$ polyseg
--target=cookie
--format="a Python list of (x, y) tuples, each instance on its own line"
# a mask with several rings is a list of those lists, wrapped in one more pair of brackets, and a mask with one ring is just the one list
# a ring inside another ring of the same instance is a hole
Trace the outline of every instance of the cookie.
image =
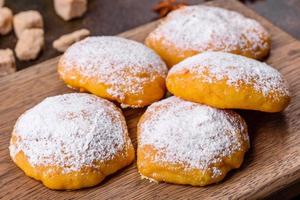
[(134, 159), (134, 150), (129, 137), (125, 120), (121, 112), (113, 103), (90, 94), (73, 93), (51, 97), (47, 98), (37, 105), (24, 113), (18, 120), (14, 128), (9, 148), (11, 157), (18, 167), (22, 169), (26, 175), (40, 181), (47, 187), (51, 189), (62, 190), (71, 190), (94, 186), (100, 183), (105, 177), (130, 164)]
[(206, 104), (217, 108), (236, 109), (242, 109), (255, 110), (267, 112), (279, 112), (285, 109), (288, 105), (290, 101), (290, 96), (287, 83), (279, 72), (274, 68), (264, 63), (245, 57), (228, 53), (220, 52), (206, 52), (194, 56), (183, 61), (174, 66), (169, 72), (167, 79), (167, 87), (170, 92), (177, 96), (190, 101)]
[(228, 110), (223, 110), (214, 108), (201, 104), (189, 102), (173, 96), (150, 105), (139, 121), (137, 130), (138, 138), (137, 163), (138, 170), (142, 177), (153, 181), (174, 183), (179, 184), (186, 184), (196, 186), (203, 186), (221, 181), (231, 169), (239, 168), (243, 161), (244, 155), (249, 147), (249, 141), (246, 122), (235, 112)]
[(134, 41), (118, 37), (108, 36), (102, 36), (100, 37), (89, 37), (71, 46), (60, 59), (58, 66), (58, 73), (68, 86), (77, 89), (90, 92), (98, 96), (114, 101), (118, 102), (124, 107), (143, 107), (161, 99), (165, 93), (165, 79), (167, 72), (167, 67), (160, 57), (151, 50), (142, 44)]
[(186, 6), (172, 12), (166, 17), (154, 31), (149, 34), (145, 41), (145, 44), (154, 50), (165, 60), (169, 67), (171, 67), (184, 59), (205, 51), (222, 51), (241, 55), (256, 59), (262, 59), (269, 54), (271, 43), (271, 39), (270, 35), (263, 26), (253, 19), (248, 18), (237, 12), (215, 7), (196, 5), (198, 6)]

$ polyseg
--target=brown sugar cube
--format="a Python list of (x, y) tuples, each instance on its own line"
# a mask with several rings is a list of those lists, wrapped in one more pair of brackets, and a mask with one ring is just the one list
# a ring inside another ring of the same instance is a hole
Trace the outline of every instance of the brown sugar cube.
[(31, 11), (27, 11), (21, 12), (15, 15), (13, 19), (14, 31), (18, 38), (19, 38), (22, 32), (27, 29), (36, 28), (43, 28), (43, 19), (41, 15), (38, 11), (30, 10)]
[(5, 1), (4, 0), (0, 0), (0, 7), (3, 7), (5, 3)]
[(79, 17), (80, 17), (86, 12), (87, 8), (87, 0), (54, 0), (54, 7), (57, 14), (58, 15), (62, 18), (67, 21), (74, 18)]
[(27, 29), (22, 32), (15, 48), (16, 55), (19, 60), (31, 60), (36, 59), (39, 53), (44, 45), (44, 32), (42, 29), (38, 29), (36, 28), (34, 29)]
[(76, 42), (77, 42), (85, 38), (90, 35), (90, 31), (86, 29), (80, 29), (82, 30), (78, 30), (69, 34), (64, 35), (59, 38), (53, 42), (53, 47), (57, 50), (61, 52), (65, 52), (67, 49), (69, 47)]
[(9, 8), (3, 7), (1, 8), (0, 6), (0, 35), (5, 35), (9, 33), (12, 29), (12, 24), (13, 16), (12, 12)]
[(15, 60), (13, 53), (14, 52), (10, 49), (0, 49), (0, 77), (3, 76), (13, 73), (16, 71), (16, 67)]

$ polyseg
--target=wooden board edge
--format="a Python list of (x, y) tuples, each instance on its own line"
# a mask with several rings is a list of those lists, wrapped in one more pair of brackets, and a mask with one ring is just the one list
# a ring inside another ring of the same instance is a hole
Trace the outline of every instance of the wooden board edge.
[[(299, 168), (293, 169), (293, 171), (285, 174), (272, 182), (271, 184), (276, 184), (275, 185), (276, 190), (274, 190), (274, 185), (271, 187), (269, 182), (261, 191), (259, 191), (254, 193), (254, 196), (252, 196), (252, 192), (249, 197), (256, 197), (258, 198), (265, 197), (272, 193), (280, 190), (285, 187), (294, 183), (298, 180), (300, 179), (300, 165)], [(59, 60), (60, 56), (56, 57), (55, 57), (48, 60), (19, 71), (14, 74), (9, 75), (0, 79), (0, 85), (5, 84), (8, 80), (12, 80), (21, 77), (27, 73), (33, 70), (39, 70), (44, 67), (48, 63), (55, 64)], [(141, 31), (153, 27), (159, 23), (159, 20), (158, 20), (146, 24), (121, 33), (116, 35), (127, 38), (132, 37)], [(282, 32), (286, 34), (287, 36), (296, 41), (300, 46), (300, 41), (296, 39), (292, 36), (281, 29), (275, 25), (274, 26), (271, 22), (255, 12), (252, 9), (245, 6), (241, 3), (235, 0), (228, 0), (239, 4), (241, 5), (239, 6), (245, 7), (249, 10), (256, 14), (255, 15), (259, 16), (276, 28), (277, 28)], [(217, 0), (214, 2), (221, 2), (221, 0)], [(212, 3), (210, 2), (209, 1), (208, 5)], [(244, 195), (246, 196), (249, 194)], [(56, 67), (56, 65), (53, 66)]]

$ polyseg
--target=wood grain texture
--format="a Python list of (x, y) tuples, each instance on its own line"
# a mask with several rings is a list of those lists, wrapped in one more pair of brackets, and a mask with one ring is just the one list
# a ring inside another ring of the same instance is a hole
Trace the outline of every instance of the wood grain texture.
[[(6, 77), (0, 80), (0, 199), (73, 199), (178, 199), (247, 199), (262, 198), (295, 182), (300, 180), (300, 60), (300, 43), (289, 35), (241, 4), (233, 0), (211, 2), (210, 4), (238, 11), (261, 22), (272, 34), (273, 42), (272, 51), (266, 62), (274, 66), (285, 76), (289, 83), (292, 96), (291, 104), (283, 113), (270, 114), (252, 111), (239, 111), (248, 123), (251, 140), (251, 149), (247, 154), (241, 169), (232, 171), (222, 183), (204, 187), (196, 187), (176, 185), (164, 183), (157, 184), (141, 179), (134, 164), (109, 177), (101, 184), (93, 188), (75, 191), (52, 191), (46, 188), (42, 184), (27, 177), (14, 165), (9, 156), (8, 149), (9, 139), (15, 122), (19, 115), (39, 102), (46, 97), (49, 96), (71, 92), (58, 78), (56, 71), (58, 57)], [(136, 124), (144, 109), (129, 110), (123, 110), (127, 120), (131, 139), (136, 147)], [(158, 24), (154, 22), (121, 34), (121, 36), (130, 38), (139, 41), (143, 41), (146, 35)]]

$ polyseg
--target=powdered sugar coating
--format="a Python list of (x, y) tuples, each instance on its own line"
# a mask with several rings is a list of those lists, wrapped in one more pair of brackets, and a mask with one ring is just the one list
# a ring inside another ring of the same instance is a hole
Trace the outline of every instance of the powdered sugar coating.
[[(193, 168), (206, 170), (214, 164), (221, 162), (224, 157), (229, 156), (234, 152), (247, 150), (249, 143), (246, 124), (240, 116), (232, 111), (220, 110), (204, 105), (190, 102), (174, 97), (170, 97), (149, 106), (145, 114), (148, 118), (140, 124), (139, 148), (149, 145), (153, 146), (158, 152), (155, 157), (155, 162), (166, 162), (174, 164), (184, 164), (187, 169)], [(220, 173), (218, 169), (213, 169), (212, 173), (216, 172)]]
[[(156, 53), (142, 44), (134, 41), (118, 37), (110, 36), (101, 36), (99, 37), (89, 37), (81, 41), (76, 43), (69, 48), (63, 56), (59, 65), (64, 66), (65, 73), (69, 70), (77, 70), (82, 76), (83, 80), (87, 78), (96, 77), (99, 83), (104, 83), (110, 87), (107, 92), (117, 98), (123, 99), (126, 93), (137, 94), (143, 90), (143, 85), (148, 82), (153, 80), (158, 76), (165, 78), (167, 73), (167, 68), (165, 64)], [(141, 74), (146, 74), (149, 76), (144, 76)]]
[(272, 95), (273, 98), (276, 99), (283, 96), (289, 96), (288, 86), (282, 75), (275, 69), (265, 63), (252, 59), (246, 57), (228, 53), (220, 52), (205, 52), (189, 58), (176, 65), (171, 69), (169, 73), (170, 75), (175, 74), (185, 73), (187, 71), (194, 74), (197, 79), (197, 74), (201, 76), (201, 80), (211, 83), (221, 80), (226, 80), (227, 84), (239, 88), (242, 83), (251, 86), (258, 92), (262, 93), (265, 96)]
[(250, 51), (256, 54), (256, 51), (260, 49), (268, 49), (269, 45), (265, 40), (270, 37), (269, 33), (255, 20), (247, 18), (236, 12), (220, 8), (207, 6), (201, 6), (198, 5), (194, 6), (187, 6), (171, 12), (153, 32), (148, 37), (158, 41), (162, 39), (162, 43), (174, 45), (179, 49), (184, 50), (193, 50), (201, 52), (210, 50), (214, 51), (219, 50), (230, 52), (237, 50)]
[(16, 154), (23, 151), (31, 165), (36, 166), (57, 166), (62, 167), (64, 174), (73, 171), (77, 171), (86, 166), (93, 167), (96, 162), (102, 162), (113, 158), (117, 153), (121, 153), (125, 148), (127, 143), (126, 139), (127, 133), (126, 123), (120, 111), (111, 102), (92, 95), (80, 93), (71, 93), (47, 98), (39, 104), (26, 112), (18, 119), (14, 129), (13, 134), (16, 138), (16, 142), (12, 142), (9, 148), (11, 156), (14, 160)]

